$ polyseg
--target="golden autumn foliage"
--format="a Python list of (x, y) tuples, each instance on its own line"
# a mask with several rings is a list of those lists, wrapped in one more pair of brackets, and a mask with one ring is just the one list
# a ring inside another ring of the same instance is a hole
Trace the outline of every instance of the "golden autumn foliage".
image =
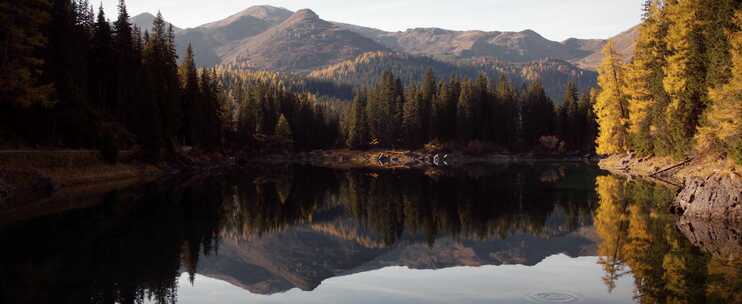
[(601, 133), (597, 141), (597, 151), (601, 154), (616, 154), (630, 151), (642, 155), (671, 156), (679, 159), (692, 156), (693, 152), (715, 152), (735, 157), (742, 162), (742, 146), (740, 138), (740, 81), (740, 56), (739, 20), (729, 17), (742, 10), (742, 2), (731, 0), (646, 0), (635, 51), (631, 62), (624, 67), (607, 46), (603, 64), (600, 69), (599, 82), (601, 91), (595, 108)]
[(597, 144), (596, 150), (598, 154), (612, 154), (621, 153), (627, 151), (628, 137), (628, 99), (624, 89), (626, 87), (625, 78), (625, 65), (619, 55), (616, 51), (613, 43), (609, 42), (604, 49), (604, 58), (599, 70), (599, 74), (598, 82), (601, 89), (594, 105), (594, 111), (596, 115), (599, 126), (599, 133), (596, 144)]
[(667, 4), (668, 19), (670, 24), (666, 40), (670, 55), (667, 59), (663, 84), (670, 98), (670, 102), (665, 112), (669, 125), (670, 140), (672, 148), (671, 155), (682, 156), (690, 150), (691, 140), (695, 134), (699, 118), (707, 100), (706, 69), (706, 59), (703, 48), (703, 31), (702, 22), (699, 17), (705, 1), (697, 0), (676, 0)]
[(667, 24), (665, 14), (662, 8), (661, 1), (653, 0), (647, 3), (645, 20), (640, 27), (635, 54), (633, 60), (627, 69), (627, 93), (629, 97), (629, 130), (632, 148), (644, 155), (650, 154), (656, 149), (666, 149), (667, 145), (663, 141), (665, 132), (662, 132), (664, 123), (660, 112), (667, 104), (667, 95), (663, 87), (664, 67), (666, 63), (667, 47), (664, 38), (667, 32)]
[[(703, 152), (709, 151), (716, 152), (728, 152), (736, 158), (738, 162), (742, 162), (742, 31), (737, 31), (729, 34), (732, 47), (732, 79), (727, 84), (711, 90), (710, 95), (711, 104), (705, 114), (704, 120), (697, 137), (698, 149)], [(737, 29), (742, 28), (742, 11), (737, 11), (735, 21)]]

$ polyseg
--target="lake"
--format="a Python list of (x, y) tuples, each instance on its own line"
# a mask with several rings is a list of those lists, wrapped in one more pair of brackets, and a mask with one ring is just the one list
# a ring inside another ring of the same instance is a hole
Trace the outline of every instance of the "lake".
[[(668, 212), (675, 191), (660, 184), (609, 175), (589, 164), (540, 162), (473, 166), (442, 170), (336, 170), (301, 166), (247, 169), (218, 176), (179, 176), (107, 193), (91, 206), (0, 226), (0, 241), (6, 245), (0, 252), (0, 303), (672, 303), (742, 303), (742, 266), (738, 225), (679, 219)], [(712, 233), (711, 243), (703, 237)]]

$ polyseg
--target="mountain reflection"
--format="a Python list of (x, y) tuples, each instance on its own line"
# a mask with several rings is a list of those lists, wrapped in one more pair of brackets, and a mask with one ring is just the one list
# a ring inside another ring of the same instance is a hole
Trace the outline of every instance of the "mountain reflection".
[(110, 193), (94, 208), (83, 209), (0, 228), (0, 241), (13, 245), (0, 252), (1, 294), (3, 303), (113, 303), (177, 303), (177, 280), (181, 273), (189, 273), (193, 285), (196, 273), (228, 282), (257, 294), (272, 294), (292, 289), (312, 290), (328, 278), (394, 266), (418, 269), (509, 264), (535, 265), (550, 255), (564, 253), (570, 256), (599, 256), (608, 292), (621, 275), (635, 276), (637, 300), (646, 303), (678, 302), (682, 303), (733, 302), (740, 285), (739, 251), (721, 244), (705, 252), (692, 245), (704, 243), (683, 231), (696, 231), (691, 221), (677, 229), (676, 218), (664, 213), (672, 194), (669, 190), (652, 184), (599, 175), (598, 170), (582, 164), (519, 164), (488, 167), (464, 168), (447, 172), (336, 170), (302, 167), (266, 171), (256, 170), (215, 177), (177, 178)]

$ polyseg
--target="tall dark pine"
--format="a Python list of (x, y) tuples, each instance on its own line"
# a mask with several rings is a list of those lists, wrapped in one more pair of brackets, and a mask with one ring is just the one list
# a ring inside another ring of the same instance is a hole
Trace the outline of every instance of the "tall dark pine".
[(89, 81), (90, 85), (89, 90), (89, 97), (92, 104), (97, 108), (104, 111), (111, 112), (115, 110), (116, 98), (113, 79), (110, 69), (114, 66), (113, 49), (113, 42), (111, 26), (106, 18), (102, 6), (100, 6), (98, 12), (97, 19), (91, 44)]
[(554, 119), (555, 115), (553, 103), (545, 93), (543, 86), (537, 82), (529, 85), (526, 92), (522, 98), (521, 105), (522, 133), (524, 148), (528, 150), (533, 149), (538, 143), (540, 137), (547, 135), (554, 135), (553, 129), (554, 125)]
[(347, 144), (350, 148), (357, 149), (363, 149), (369, 144), (369, 134), (367, 117), (366, 113), (367, 99), (367, 94), (364, 89), (356, 93), (351, 108)]
[(574, 148), (577, 144), (577, 138), (582, 137), (580, 125), (577, 123), (578, 117), (578, 90), (574, 82), (569, 82), (565, 90), (563, 102), (557, 113), (559, 137), (565, 142), (569, 148)]
[(434, 131), (433, 130), (433, 117), (434, 107), (433, 105), (436, 93), (437, 85), (437, 81), (433, 72), (432, 69), (427, 69), (420, 88), (422, 96), (420, 108), (421, 121), (422, 125), (422, 132), (421, 137), (422, 141), (426, 143), (432, 139)]
[(118, 19), (113, 23), (114, 37), (113, 45), (115, 60), (115, 78), (114, 85), (116, 89), (116, 108), (119, 109), (118, 119), (129, 125), (135, 114), (131, 110), (134, 106), (130, 103), (136, 96), (134, 91), (137, 90), (135, 79), (137, 79), (137, 72), (139, 65), (137, 61), (137, 53), (132, 25), (129, 21), (130, 17), (127, 10), (124, 0), (120, 0), (118, 6)]
[(199, 123), (204, 119), (204, 110), (202, 106), (203, 102), (200, 93), (200, 82), (195, 62), (192, 46), (189, 44), (182, 64), (180, 68), (180, 75), (182, 80), (183, 88), (181, 101), (184, 114), (182, 128), (181, 128), (186, 145), (197, 146), (201, 144), (202, 136), (198, 133), (203, 130), (203, 123)]

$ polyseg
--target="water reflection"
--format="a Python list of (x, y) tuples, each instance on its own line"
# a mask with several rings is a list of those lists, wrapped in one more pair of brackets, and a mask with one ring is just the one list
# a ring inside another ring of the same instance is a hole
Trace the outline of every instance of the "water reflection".
[[(613, 288), (615, 279), (630, 273), (635, 279), (637, 300), (642, 303), (742, 303), (742, 260), (740, 256), (740, 235), (733, 223), (716, 223), (713, 228), (707, 229), (704, 237), (716, 240), (718, 246), (714, 246), (703, 239), (694, 238), (694, 227), (709, 227), (708, 221), (685, 218), (680, 220), (666, 213), (674, 193), (659, 185), (637, 181), (632, 181), (612, 176), (599, 176), (596, 185), (600, 201), (595, 217), (595, 226), (601, 240), (598, 247), (598, 254), (603, 257), (599, 260), (606, 273), (604, 280), (609, 289)], [(733, 247), (727, 250), (713, 250), (719, 246), (723, 248)], [(689, 238), (698, 240), (695, 245), (689, 242)]]
[[(699, 226), (692, 221), (680, 221), (665, 212), (672, 193), (661, 186), (604, 175), (590, 166), (575, 164), (516, 165), (464, 168), (449, 172), (337, 170), (302, 167), (268, 171), (254, 170), (216, 177), (178, 178), (110, 193), (94, 208), (73, 211), (0, 228), (0, 242), (13, 245), (0, 252), (0, 303), (113, 303), (177, 303), (179, 276), (184, 272), (188, 283), (199, 287), (199, 281), (217, 279), (255, 294), (272, 295), (297, 289), (311, 292), (328, 279), (349, 281), (361, 275), (401, 265), (412, 269), (441, 269), (459, 266), (516, 265), (534, 266), (559, 253), (572, 257), (597, 257), (593, 264), (602, 268), (605, 300), (624, 278), (634, 278), (634, 300), (645, 303), (739, 303), (740, 277), (739, 234), (722, 227)], [(702, 236), (693, 234), (702, 228), (727, 235), (728, 242), (718, 241), (711, 248)]]

